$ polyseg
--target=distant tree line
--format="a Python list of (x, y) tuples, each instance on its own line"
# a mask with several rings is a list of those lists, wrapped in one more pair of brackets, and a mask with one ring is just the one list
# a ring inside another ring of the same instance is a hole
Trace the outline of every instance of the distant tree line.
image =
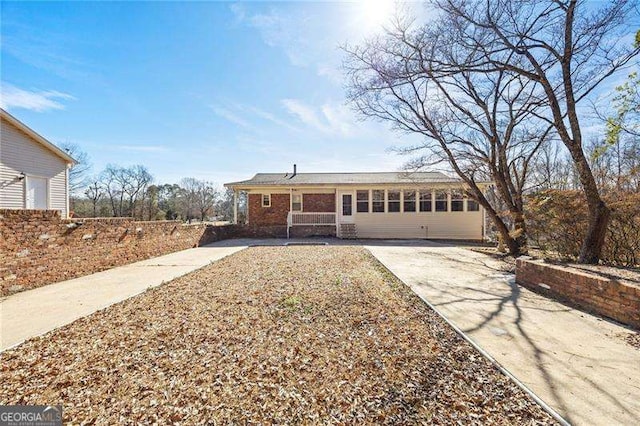
[[(75, 217), (130, 217), (140, 220), (181, 220), (186, 221), (233, 220), (233, 191), (228, 189), (223, 191), (212, 182), (189, 177), (181, 180), (178, 184), (156, 183), (153, 176), (144, 165), (123, 166), (112, 164), (107, 165), (103, 171), (94, 176), (89, 176), (90, 167), (89, 158), (77, 145), (67, 144), (66, 149), (79, 162), (71, 170), (70, 176), (71, 202), (71, 209)], [(244, 201), (241, 197), (239, 204), (242, 210)]]

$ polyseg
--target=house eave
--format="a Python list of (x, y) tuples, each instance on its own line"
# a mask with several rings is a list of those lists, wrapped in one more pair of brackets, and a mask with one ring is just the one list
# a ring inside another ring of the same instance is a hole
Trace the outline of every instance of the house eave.
[(78, 163), (75, 159), (62, 150), (26, 125), (6, 111), (0, 107), (0, 116), (1, 118), (20, 130), (47, 149), (65, 161), (69, 167)]

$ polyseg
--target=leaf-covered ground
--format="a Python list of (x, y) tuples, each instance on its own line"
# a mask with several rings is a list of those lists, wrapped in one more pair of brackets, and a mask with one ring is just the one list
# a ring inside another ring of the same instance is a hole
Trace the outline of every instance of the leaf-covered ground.
[(262, 247), (248, 249), (195, 272), (96, 313), (1, 354), (0, 404), (63, 404), (66, 422), (110, 424), (143, 422), (164, 424), (243, 423), (354, 423), (519, 424), (552, 423), (552, 419), (509, 380), (489, 364), (410, 291), (381, 267), (364, 249), (351, 247)]

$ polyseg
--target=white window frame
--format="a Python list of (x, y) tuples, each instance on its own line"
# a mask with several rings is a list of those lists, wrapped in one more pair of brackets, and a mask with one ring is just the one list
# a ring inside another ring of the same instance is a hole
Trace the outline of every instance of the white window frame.
[[(271, 195), (270, 193), (268, 194), (261, 194), (261, 204), (263, 208), (267, 207), (271, 207)], [(265, 202), (265, 195), (267, 198), (268, 202), (266, 205)]]
[[(303, 194), (301, 193), (292, 193), (291, 196), (291, 211), (294, 212), (303, 212)], [(294, 197), (300, 197), (300, 201), (299, 203), (300, 207), (299, 211), (294, 208), (295, 203), (296, 204), (294, 201)]]
[[(465, 210), (465, 198), (464, 191), (461, 189), (452, 189), (450, 192), (450, 208), (451, 212), (464, 212)], [(458, 211), (453, 209), (454, 202), (459, 202), (461, 207)], [(454, 198), (454, 195), (459, 195), (459, 198)]]
[[(390, 189), (385, 192), (387, 192), (386, 207), (386, 212), (391, 213), (401, 213), (402, 211), (402, 191), (398, 189)], [(390, 193), (397, 193), (398, 195), (398, 199), (392, 201), (388, 198)], [(391, 203), (397, 203), (398, 210), (397, 211), (393, 211), (389, 208)]]
[[(426, 188), (416, 191), (416, 211), (423, 213), (431, 213), (435, 211), (434, 195), (435, 191)], [(430, 210), (422, 210), (422, 204), (423, 200), (425, 202), (429, 202)], [(423, 199), (423, 195), (428, 195), (428, 199)]]
[[(480, 203), (474, 199), (468, 196), (466, 196), (465, 199), (465, 211), (470, 212), (476, 212), (480, 211)], [(476, 209), (472, 210), (469, 209), (469, 203), (475, 203)]]
[[(433, 205), (433, 212), (437, 213), (441, 213), (450, 212), (450, 195), (449, 191), (445, 190), (436, 190), (434, 191), (433, 192), (435, 201)], [(438, 203), (445, 202), (445, 209), (443, 210), (438, 209)], [(441, 195), (444, 194), (446, 198), (442, 199), (443, 198), (438, 198), (438, 195)]]
[[(415, 213), (418, 209), (418, 205), (417, 201), (418, 191), (416, 190), (402, 190), (401, 193), (401, 211), (404, 213)], [(413, 210), (406, 210), (405, 207), (405, 203), (408, 202), (412, 202), (414, 206)], [(408, 193), (413, 193), (413, 199), (407, 200), (405, 196)]]
[[(371, 209), (371, 194), (370, 190), (356, 190), (356, 208), (355, 210), (356, 214), (361, 213), (370, 213)], [(367, 207), (366, 211), (359, 211), (358, 209), (359, 205), (365, 203), (365, 200), (358, 200), (358, 193), (365, 193), (366, 191), (367, 197), (366, 201)]]
[[(381, 189), (373, 189), (375, 190), (371, 190), (371, 212), (374, 213), (386, 213), (387, 202), (386, 191), (387, 190)], [(382, 203), (382, 207), (383, 207), (381, 211), (380, 210), (376, 211), (374, 207), (376, 203)], [(382, 199), (380, 200), (376, 200), (374, 196), (374, 192), (378, 193), (378, 194), (382, 193)]]

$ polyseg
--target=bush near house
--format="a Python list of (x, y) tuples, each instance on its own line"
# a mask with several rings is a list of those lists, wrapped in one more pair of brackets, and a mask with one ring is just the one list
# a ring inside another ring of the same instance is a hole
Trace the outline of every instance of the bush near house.
[[(563, 260), (574, 260), (578, 257), (581, 244), (586, 234), (588, 222), (586, 201), (581, 191), (546, 190), (530, 195), (527, 200), (527, 223), (529, 235), (534, 245), (538, 245), (545, 252), (555, 254)], [(611, 208), (612, 212), (601, 259), (603, 263), (617, 266), (636, 267), (640, 265), (640, 194), (627, 192), (617, 192), (605, 195), (605, 200)]]

